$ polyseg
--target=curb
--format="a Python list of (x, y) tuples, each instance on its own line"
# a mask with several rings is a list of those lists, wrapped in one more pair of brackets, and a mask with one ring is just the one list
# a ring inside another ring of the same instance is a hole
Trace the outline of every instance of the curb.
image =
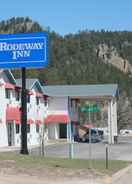
[[(10, 147), (8, 146), (6, 147), (0, 147), (0, 153), (7, 152), (19, 151), (20, 150), (20, 146), (14, 146)], [(45, 145), (45, 147), (52, 145), (61, 144), (59, 145), (63, 144), (67, 144), (67, 142), (65, 141), (60, 142), (62, 141), (56, 141), (54, 142), (47, 142)], [(40, 144), (36, 145), (28, 145), (28, 149), (30, 153), (30, 149), (31, 150), (35, 148), (40, 147)]]

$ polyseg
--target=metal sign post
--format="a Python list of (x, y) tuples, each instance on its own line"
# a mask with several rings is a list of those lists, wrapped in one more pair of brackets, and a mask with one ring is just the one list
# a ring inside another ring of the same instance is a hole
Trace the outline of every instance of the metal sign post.
[(72, 129), (71, 122), (69, 122), (69, 158), (72, 159), (73, 159), (74, 155), (73, 144), (73, 142)]
[(108, 163), (109, 159), (108, 155), (109, 157), (108, 152), (108, 145), (107, 143), (105, 147), (106, 151), (105, 149), (106, 155), (106, 169), (108, 169), (108, 165), (109, 161)]
[[(74, 138), (72, 132), (72, 128), (71, 119), (70, 122), (68, 124), (68, 130), (69, 134), (68, 132), (69, 136), (69, 158), (72, 159), (73, 159), (74, 155), (74, 146), (73, 148), (74, 144), (73, 146), (74, 142)], [(71, 116), (70, 100), (70, 99), (68, 96), (68, 108), (69, 120)]]
[[(91, 127), (89, 127), (89, 165), (91, 169), (91, 164), (92, 150), (92, 146), (91, 142), (92, 144), (91, 135)], [(91, 122), (91, 115), (89, 110), (89, 122)]]
[(20, 153), (23, 154), (28, 154), (27, 141), (27, 103), (26, 100), (27, 100), (26, 96), (27, 98), (26, 94), (27, 96), (26, 91), (26, 68), (22, 68), (22, 86), (21, 101), (21, 148)]

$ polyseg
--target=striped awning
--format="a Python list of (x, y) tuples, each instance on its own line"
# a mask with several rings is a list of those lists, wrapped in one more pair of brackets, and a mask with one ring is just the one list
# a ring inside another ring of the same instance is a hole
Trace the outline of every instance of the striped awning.
[(8, 89), (15, 89), (15, 85), (14, 85), (10, 83), (5, 83), (5, 88)]
[(21, 119), (21, 112), (19, 107), (7, 107), (6, 110), (6, 122), (8, 122), (15, 121), (18, 125), (20, 123)]
[(49, 123), (68, 123), (69, 122), (69, 118), (68, 115), (64, 114), (55, 114), (57, 115), (53, 114), (55, 115), (48, 115), (44, 121), (44, 123), (48, 124)]

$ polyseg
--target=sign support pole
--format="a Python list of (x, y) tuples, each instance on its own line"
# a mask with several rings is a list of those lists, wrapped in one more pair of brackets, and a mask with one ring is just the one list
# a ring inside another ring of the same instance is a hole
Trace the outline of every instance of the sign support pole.
[(21, 101), (21, 148), (20, 153), (23, 154), (28, 154), (27, 141), (27, 105), (26, 90), (26, 68), (22, 68), (22, 86)]
[(74, 150), (73, 146), (74, 142), (74, 138), (72, 134), (73, 134), (72, 129), (71, 116), (71, 108), (70, 103), (70, 99), (68, 96), (68, 112), (70, 121), (69, 121), (68, 125), (69, 139), (69, 158), (72, 159), (74, 158)]
[(69, 122), (69, 140), (70, 138), (69, 142), (70, 140), (69, 147), (69, 158), (72, 159), (74, 158), (74, 154), (73, 145), (74, 144), (73, 141), (72, 128), (71, 122)]
[[(89, 127), (89, 165), (91, 169), (91, 167), (92, 157), (91, 159), (92, 155), (92, 146), (91, 142), (92, 144), (91, 135), (91, 127)], [(91, 125), (91, 115), (89, 110), (89, 122)]]

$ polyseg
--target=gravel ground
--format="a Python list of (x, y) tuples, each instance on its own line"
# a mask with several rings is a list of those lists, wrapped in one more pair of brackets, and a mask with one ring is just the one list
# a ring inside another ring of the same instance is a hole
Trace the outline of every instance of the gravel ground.
[(15, 161), (10, 161), (12, 160), (8, 161), (1, 161), (0, 164), (1, 165), (0, 170), (0, 184), (46, 184), (56, 184), (54, 183), (61, 184), (87, 184), (111, 184), (111, 179), (109, 176), (105, 175), (103, 175), (92, 170), (83, 170), (85, 169), (76, 170), (61, 168), (31, 168), (29, 169), (17, 167), (15, 164)]

